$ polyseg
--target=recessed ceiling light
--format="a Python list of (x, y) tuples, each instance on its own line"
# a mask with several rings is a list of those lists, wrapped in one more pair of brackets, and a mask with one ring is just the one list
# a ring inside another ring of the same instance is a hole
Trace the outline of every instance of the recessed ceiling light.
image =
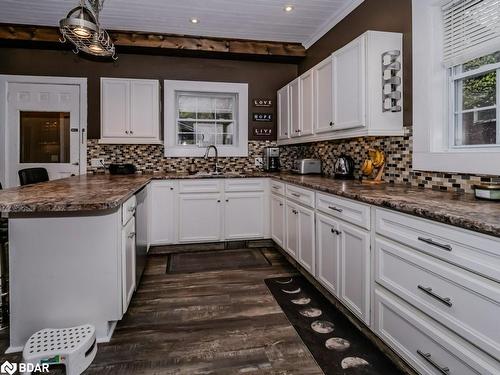
[(291, 12), (295, 9), (294, 8), (292, 5), (288, 5), (283, 8), (285, 12)]
[(199, 20), (196, 18), (191, 18), (190, 21), (191, 23), (195, 24), (199, 23)]

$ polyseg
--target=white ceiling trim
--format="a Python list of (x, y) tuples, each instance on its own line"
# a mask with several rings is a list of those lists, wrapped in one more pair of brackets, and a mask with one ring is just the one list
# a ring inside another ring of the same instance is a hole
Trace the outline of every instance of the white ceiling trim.
[(336, 25), (351, 13), (355, 9), (365, 1), (363, 0), (356, 0), (345, 7), (343, 11), (336, 15), (332, 17), (322, 25), (316, 33), (310, 38), (302, 43), (305, 48), (308, 49)]

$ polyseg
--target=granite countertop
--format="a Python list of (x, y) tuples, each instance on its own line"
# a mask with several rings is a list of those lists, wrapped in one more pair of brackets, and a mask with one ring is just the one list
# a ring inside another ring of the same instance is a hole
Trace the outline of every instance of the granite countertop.
[(64, 212), (106, 210), (116, 208), (154, 179), (189, 179), (212, 178), (236, 178), (269, 177), (269, 174), (263, 173), (244, 174), (228, 173), (221, 176), (203, 175), (193, 175), (172, 173), (156, 174), (115, 175), (103, 174), (77, 176), (26, 186), (0, 190), (0, 213), (25, 213)]
[(225, 174), (221, 176), (195, 175), (164, 173), (165, 174), (121, 176), (97, 175), (79, 176), (0, 191), (0, 212), (13, 214), (26, 213), (92, 211), (114, 209), (120, 205), (152, 180), (167, 179), (232, 178), (249, 178), (268, 177), (351, 199), (421, 217), (494, 236), (500, 237), (500, 202), (480, 201), (470, 195), (421, 189), (398, 184), (370, 185), (363, 185), (356, 181), (344, 181), (318, 176), (301, 176), (288, 173), (273, 173)]

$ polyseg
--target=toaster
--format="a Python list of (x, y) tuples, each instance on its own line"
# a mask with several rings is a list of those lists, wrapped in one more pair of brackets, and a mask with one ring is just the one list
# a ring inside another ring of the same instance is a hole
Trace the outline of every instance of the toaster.
[(294, 166), (292, 170), (292, 172), (303, 175), (308, 174), (321, 174), (321, 161), (318, 159), (299, 159), (294, 162)]

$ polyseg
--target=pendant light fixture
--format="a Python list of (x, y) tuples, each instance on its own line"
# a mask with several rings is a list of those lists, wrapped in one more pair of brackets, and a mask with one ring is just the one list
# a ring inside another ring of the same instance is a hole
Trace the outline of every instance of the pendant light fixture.
[(102, 9), (104, 0), (81, 0), (80, 5), (72, 9), (64, 19), (60, 20), (60, 30), (62, 34), (62, 38), (61, 42), (68, 40), (75, 46), (74, 53), (81, 51), (94, 56), (111, 57), (115, 60), (117, 59), (114, 45), (108, 33), (99, 25), (99, 13)]

